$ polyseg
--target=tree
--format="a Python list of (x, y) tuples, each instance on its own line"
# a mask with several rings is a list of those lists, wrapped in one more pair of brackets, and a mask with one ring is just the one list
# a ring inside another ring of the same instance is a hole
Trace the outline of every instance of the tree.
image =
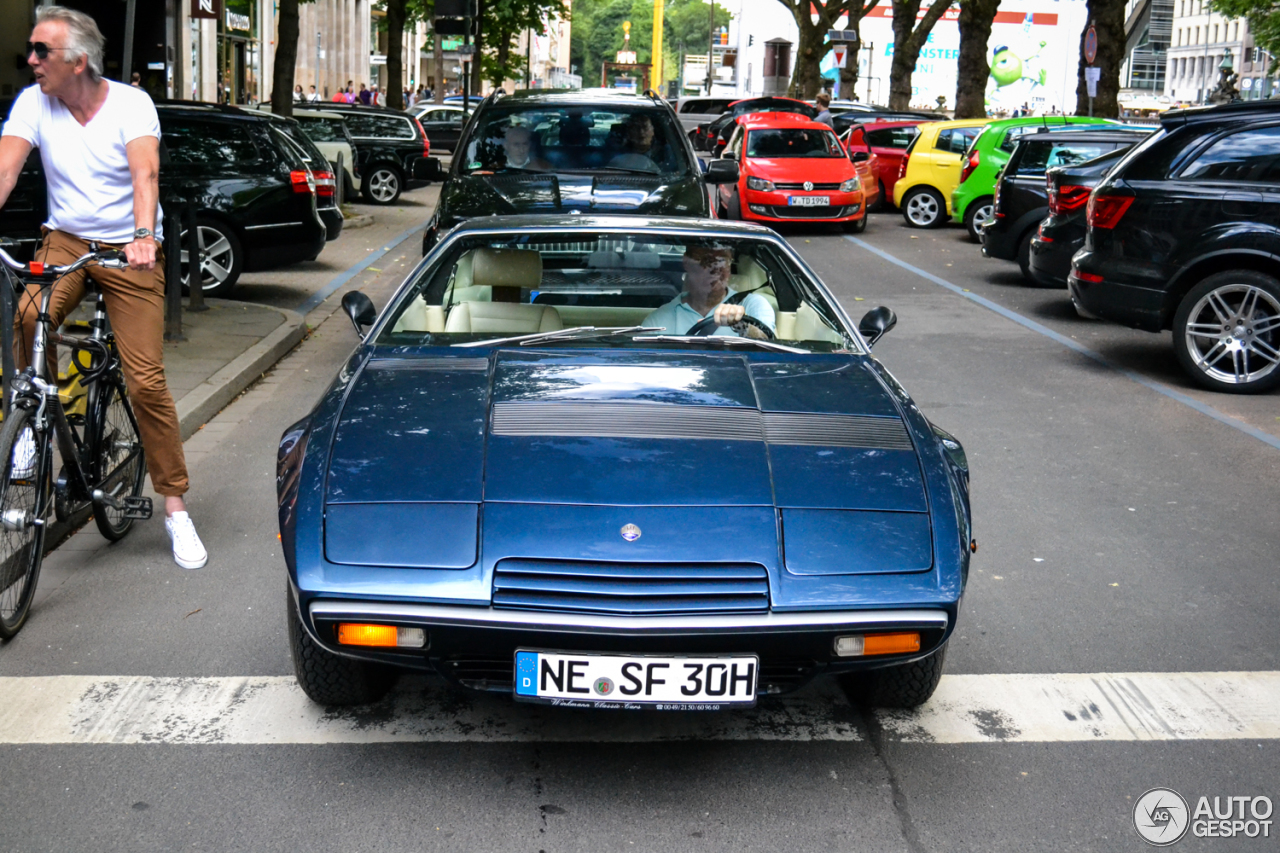
[[(857, 30), (862, 19), (878, 4), (878, 0), (787, 0), (777, 0), (791, 12), (799, 31), (799, 39), (790, 90), (799, 97), (811, 100), (822, 87), (820, 63), (829, 50), (827, 34), (842, 16), (848, 15), (848, 28)], [(856, 51), (846, 60), (856, 68)], [(849, 85), (857, 83), (855, 71)], [(841, 82), (843, 88), (846, 78), (842, 73)]]
[(937, 0), (920, 16), (921, 0), (892, 0), (892, 27), (894, 34), (894, 48), (890, 74), (891, 78), (889, 108), (894, 109), (909, 109), (912, 92), (911, 79), (919, 54), (935, 24), (952, 5), (952, 0)]
[(386, 0), (386, 15), (388, 42), (386, 59), (387, 77), (384, 88), (387, 106), (393, 109), (404, 109), (403, 94), (403, 38), (407, 15), (406, 0)]
[(959, 37), (958, 73), (954, 117), (958, 119), (965, 118), (983, 118), (986, 114), (985, 95), (990, 69), (987, 59), (987, 50), (993, 24), (1000, 0), (958, 0), (960, 10), (958, 19)]
[[(1087, 0), (1087, 8), (1090, 22), (1096, 31), (1098, 46), (1094, 65), (1102, 70), (1093, 104), (1093, 115), (1101, 117), (1119, 117), (1118, 97), (1120, 85), (1120, 66), (1124, 58), (1126, 43), (1124, 28), (1125, 18), (1125, 0)], [(1089, 101), (1085, 76), (1084, 44), (1088, 26), (1080, 37), (1080, 59), (1078, 73), (1076, 115), (1089, 115)]]
[(278, 0), (278, 24), (271, 96), (271, 106), (274, 114), (287, 117), (292, 115), (293, 97), (297, 57), (297, 47), (299, 32), (299, 0)]
[(1256, 46), (1271, 55), (1271, 63), (1268, 69), (1268, 75), (1274, 74), (1280, 66), (1280, 0), (1212, 0), (1212, 9), (1228, 17), (1237, 18), (1242, 17), (1246, 18)]
[[(573, 7), (570, 60), (581, 72), (584, 86), (604, 85), (600, 78), (601, 63), (612, 60), (623, 45), (622, 22), (629, 20), (632, 24), (630, 46), (637, 54), (637, 62), (652, 63), (652, 0), (578, 0)], [(669, 49), (666, 55), (666, 78), (673, 79), (680, 75), (679, 44), (689, 53), (705, 54), (710, 40), (710, 13), (705, 0), (667, 0), (664, 15), (664, 45)], [(731, 16), (726, 8), (717, 3), (714, 10), (715, 27), (728, 26)]]
[(516, 50), (518, 37), (527, 30), (543, 32), (550, 17), (568, 17), (568, 11), (562, 0), (511, 0), (489, 6), (485, 25), (490, 51), (482, 57), (483, 75), (497, 87), (508, 79), (521, 79), (525, 77), (527, 58)]

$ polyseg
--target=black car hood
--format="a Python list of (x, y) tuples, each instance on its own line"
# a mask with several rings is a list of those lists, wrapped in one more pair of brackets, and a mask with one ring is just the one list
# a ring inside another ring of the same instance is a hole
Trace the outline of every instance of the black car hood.
[(480, 216), (551, 212), (640, 213), (658, 215), (705, 215), (707, 204), (701, 178), (693, 175), (679, 177), (616, 172), (593, 173), (512, 173), (478, 176), (451, 177), (444, 188), (440, 204), (442, 215), (453, 220)]

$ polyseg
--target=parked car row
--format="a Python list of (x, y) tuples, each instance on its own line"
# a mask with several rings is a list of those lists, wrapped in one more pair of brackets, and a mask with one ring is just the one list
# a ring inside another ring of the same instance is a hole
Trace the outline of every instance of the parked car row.
[(1023, 134), (998, 179), (993, 216), (981, 230), (984, 255), (1018, 262), (1029, 284), (1066, 288), (1078, 313), (1157, 333), (1171, 331), (1174, 350), (1183, 369), (1201, 386), (1225, 393), (1256, 393), (1280, 387), (1280, 108), (1263, 101), (1165, 112), (1158, 128), (1111, 127), (1049, 134)]

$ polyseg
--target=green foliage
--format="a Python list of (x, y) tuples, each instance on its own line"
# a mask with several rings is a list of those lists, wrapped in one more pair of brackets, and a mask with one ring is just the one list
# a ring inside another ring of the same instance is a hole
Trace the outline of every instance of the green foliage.
[(1272, 62), (1268, 74), (1274, 74), (1280, 66), (1280, 7), (1280, 0), (1212, 0), (1211, 5), (1213, 10), (1225, 16), (1235, 18), (1246, 18), (1253, 35), (1255, 45), (1272, 55)]
[[(624, 42), (623, 21), (631, 21), (630, 49), (637, 53), (637, 63), (652, 63), (653, 0), (580, 0), (574, 4), (570, 61), (583, 77), (583, 86), (601, 86), (600, 72), (603, 61), (612, 61)], [(709, 5), (701, 0), (667, 0), (664, 7), (663, 39), (665, 79), (675, 79), (679, 76), (681, 52), (706, 54), (709, 41)], [(731, 13), (717, 2), (714, 13), (716, 28), (729, 25)]]

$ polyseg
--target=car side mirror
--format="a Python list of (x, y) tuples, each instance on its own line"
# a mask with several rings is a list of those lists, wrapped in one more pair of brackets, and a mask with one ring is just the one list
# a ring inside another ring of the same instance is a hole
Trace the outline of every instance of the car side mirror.
[(721, 156), (722, 159), (731, 160), (736, 160), (737, 156), (736, 152), (732, 151), (725, 151)]
[(725, 184), (738, 182), (740, 174), (738, 164), (735, 160), (722, 158), (711, 161), (708, 165), (704, 180), (709, 184)]
[(341, 306), (352, 322), (359, 336), (363, 336), (365, 327), (371, 326), (375, 322), (377, 314), (374, 305), (368, 296), (359, 291), (348, 291), (341, 300)]
[(896, 326), (897, 319), (895, 314), (889, 307), (881, 306), (868, 311), (859, 322), (859, 331), (866, 340), (869, 347), (874, 345), (877, 341)]
[(870, 157), (869, 152), (859, 150), (851, 153), (851, 161), (856, 163), (869, 161)]

